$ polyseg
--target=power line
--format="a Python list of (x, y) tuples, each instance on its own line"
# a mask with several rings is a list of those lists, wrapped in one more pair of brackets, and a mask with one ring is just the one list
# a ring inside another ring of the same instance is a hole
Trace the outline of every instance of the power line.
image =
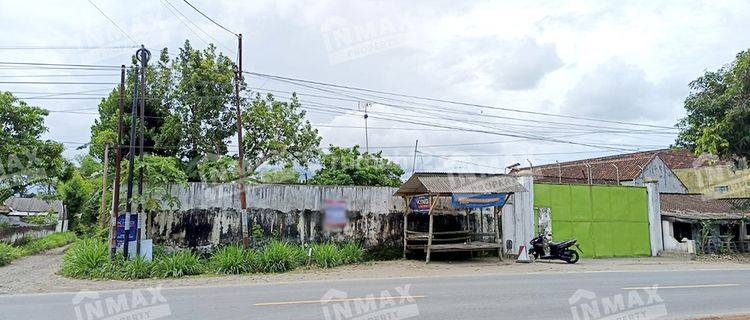
[(93, 6), (108, 20), (123, 34), (133, 42), (133, 44), (137, 45), (139, 43), (123, 29), (112, 19), (101, 9), (91, 0), (87, 0)]
[(138, 48), (138, 46), (0, 46), (0, 50), (101, 50), (124, 49), (131, 49)]
[(206, 41), (201, 38), (196, 32), (192, 30), (192, 28), (181, 20), (169, 7), (173, 9), (188, 22), (204, 34), (213, 40), (217, 45), (221, 46), (232, 54), (236, 54), (234, 50), (226, 46), (220, 41), (204, 30), (200, 26), (194, 22), (184, 14), (175, 6), (168, 0), (162, 0), (162, 4), (168, 5), (167, 9), (181, 22), (185, 25), (185, 27), (201, 39), (207, 45)]
[(238, 33), (236, 33), (230, 30), (217, 22), (204, 13), (192, 4), (186, 0), (182, 0), (197, 12), (203, 16), (217, 26), (230, 33), (238, 37)]
[(49, 84), (64, 85), (115, 85), (120, 83), (95, 82), (72, 82), (50, 81), (0, 81), (0, 84), (38, 84), (45, 85)]
[(111, 69), (120, 69), (120, 66), (114, 65), (103, 65), (81, 64), (73, 64), (51, 63), (29, 62), (14, 62), (0, 61), (0, 65), (15, 66), (27, 66), (50, 67), (57, 67), (88, 68)]
[(353, 90), (390, 95), (415, 99), (460, 105), (475, 107), (530, 114), (554, 117), (566, 118), (590, 121), (646, 127), (668, 129), (674, 129), (673, 127), (661, 126), (629, 122), (592, 118), (579, 116), (555, 114), (549, 113), (530, 111), (511, 108), (500, 107), (448, 100), (409, 95), (382, 91), (342, 85), (321, 82), (281, 76), (252, 72), (246, 72), (246, 73), (266, 78), (281, 79), (325, 86)]

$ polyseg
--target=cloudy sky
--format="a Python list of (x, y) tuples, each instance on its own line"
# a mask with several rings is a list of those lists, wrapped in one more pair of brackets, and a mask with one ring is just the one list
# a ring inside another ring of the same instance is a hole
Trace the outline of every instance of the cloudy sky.
[[(706, 70), (716, 69), (750, 46), (750, 2), (744, 1), (611, 1), (474, 1), (222, 1), (190, 0), (197, 7), (229, 29), (244, 35), (244, 69), (253, 72), (464, 103), (451, 103), (313, 85), (302, 86), (258, 76), (247, 76), (251, 87), (283, 92), (298, 91), (309, 108), (308, 119), (320, 129), (325, 145), (365, 145), (363, 103), (369, 101), (369, 151), (381, 151), (411, 171), (416, 139), (420, 146), (416, 161), (416, 170), (497, 172), (515, 162), (536, 164), (665, 147), (674, 140), (674, 130), (662, 128), (674, 125), (683, 114), (682, 102), (689, 92), (688, 83)], [(52, 50), (18, 49), (25, 46), (64, 46), (97, 47), (129, 46), (142, 43), (155, 51), (166, 46), (174, 52), (186, 38), (200, 48), (213, 41), (227, 56), (236, 56), (236, 38), (201, 16), (181, 0), (123, 1), (91, 0), (124, 31), (120, 31), (87, 0), (58, 1), (0, 1), (0, 61), (126, 65), (133, 49)], [(78, 155), (77, 143), (87, 142), (95, 114), (52, 113), (47, 120), (49, 138), (67, 142), (66, 157)], [(97, 71), (0, 68), (0, 81), (38, 81), (117, 82), (118, 75)], [(15, 92), (22, 98), (54, 93), (90, 91), (87, 97), (95, 98), (113, 86), (105, 84), (79, 85), (18, 84), (0, 83), (0, 89)], [(54, 110), (76, 110), (96, 107), (96, 99), (29, 99), (30, 103)], [(529, 112), (565, 115), (573, 118), (542, 115)]]

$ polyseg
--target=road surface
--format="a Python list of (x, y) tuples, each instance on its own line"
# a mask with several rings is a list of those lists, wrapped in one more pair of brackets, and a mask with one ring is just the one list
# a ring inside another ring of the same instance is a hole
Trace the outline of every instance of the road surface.
[[(248, 285), (165, 288), (77, 293), (54, 293), (0, 296), (0, 319), (142, 319), (145, 313), (160, 319), (440, 319), (599, 319), (612, 318), (647, 319), (651, 317), (684, 318), (693, 316), (750, 313), (750, 270), (709, 270), (684, 271), (626, 271), (506, 274), (500, 275), (462, 275), (446, 277), (423, 277), (332, 281)], [(656, 291), (650, 288), (658, 284)]]

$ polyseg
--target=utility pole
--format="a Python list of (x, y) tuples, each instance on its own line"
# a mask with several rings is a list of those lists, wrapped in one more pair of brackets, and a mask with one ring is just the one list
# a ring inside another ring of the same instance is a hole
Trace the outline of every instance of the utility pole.
[(114, 195), (110, 223), (110, 259), (114, 259), (116, 252), (116, 244), (117, 218), (119, 214), (120, 196), (121, 172), (122, 149), (123, 121), (123, 117), (125, 101), (125, 65), (121, 65), (120, 83), (119, 92), (118, 132), (115, 163), (115, 180), (113, 190), (113, 197)]
[(364, 113), (365, 133), (365, 140), (366, 152), (369, 153), (369, 144), (368, 125), (368, 113), (367, 109), (370, 104), (369, 102), (365, 102), (363, 103), (364, 107)]
[(237, 34), (238, 40), (238, 62), (235, 80), (235, 98), (237, 122), (238, 154), (238, 164), (239, 176), (238, 185), (240, 197), (241, 213), (241, 225), (243, 244), (245, 248), (249, 247), (249, 236), (248, 223), (245, 210), (247, 207), (246, 193), (244, 183), (244, 179), (246, 175), (244, 165), (244, 151), (243, 144), (242, 119), (240, 93), (240, 83), (243, 79), (242, 70), (242, 34)]
[(141, 64), (140, 75), (141, 80), (140, 85), (141, 87), (139, 91), (140, 95), (139, 99), (140, 101), (139, 142), (139, 158), (141, 165), (139, 169), (138, 192), (139, 199), (138, 206), (138, 213), (136, 240), (136, 256), (140, 256), (141, 252), (141, 242), (144, 218), (143, 209), (143, 182), (144, 174), (143, 170), (144, 152), (145, 120), (146, 74), (148, 61), (150, 58), (150, 52), (142, 46), (139, 51)]
[(107, 180), (109, 157), (109, 143), (105, 143), (104, 158), (103, 164), (102, 183), (102, 188), (100, 210), (100, 222), (103, 227), (106, 220), (106, 200)]
[[(123, 242), (123, 255), (126, 261), (128, 259), (129, 251), (130, 225), (130, 218), (133, 206), (133, 194), (134, 172), (135, 150), (136, 131), (137, 121), (138, 98), (139, 78), (137, 74), (139, 68), (137, 66), (133, 68), (136, 73), (134, 79), (133, 98), (131, 112), (131, 119), (129, 145), (128, 162), (129, 160), (128, 171), (128, 175), (126, 201), (126, 207), (124, 219), (123, 232), (124, 237)], [(137, 52), (135, 56), (139, 56)]]
[(414, 154), (413, 159), (412, 169), (412, 173), (414, 173), (416, 168), (416, 161), (418, 150), (418, 138), (415, 142)]
[[(136, 73), (131, 114), (130, 142), (129, 145), (129, 169), (127, 193), (127, 204), (124, 228), (124, 237), (123, 254), (126, 261), (129, 256), (130, 223), (130, 219), (133, 208), (133, 191), (135, 158), (136, 128), (139, 125), (137, 120), (139, 105), (146, 106), (142, 102), (139, 94), (140, 78), (145, 78), (146, 65), (151, 56), (150, 52), (142, 45), (140, 49), (136, 52), (136, 58), (141, 63), (141, 67), (136, 70), (140, 73)], [(136, 241), (136, 250), (139, 245)], [(140, 218), (140, 214), (136, 215)]]

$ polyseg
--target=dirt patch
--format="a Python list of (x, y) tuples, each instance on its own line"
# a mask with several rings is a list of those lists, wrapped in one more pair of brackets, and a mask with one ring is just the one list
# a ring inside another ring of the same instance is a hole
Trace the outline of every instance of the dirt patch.
[(429, 264), (416, 260), (378, 261), (327, 269), (309, 267), (282, 274), (261, 274), (226, 276), (206, 275), (176, 279), (146, 279), (134, 281), (104, 280), (83, 280), (66, 278), (55, 274), (59, 271), (64, 247), (39, 255), (24, 257), (5, 267), (0, 268), (0, 294), (11, 294), (53, 292), (73, 292), (83, 290), (109, 290), (153, 286), (174, 287), (212, 285), (231, 285), (277, 283), (307, 281), (319, 281), (416, 277), (432, 277), (489, 274), (536, 273), (547, 272), (588, 272), (621, 270), (650, 271), (709, 269), (750, 269), (750, 265), (728, 261), (719, 262), (711, 261), (691, 261), (684, 258), (665, 257), (595, 259), (585, 259), (574, 265), (552, 262), (539, 262), (528, 264), (522, 264), (511, 261), (500, 262), (496, 258), (459, 261), (436, 261)]

